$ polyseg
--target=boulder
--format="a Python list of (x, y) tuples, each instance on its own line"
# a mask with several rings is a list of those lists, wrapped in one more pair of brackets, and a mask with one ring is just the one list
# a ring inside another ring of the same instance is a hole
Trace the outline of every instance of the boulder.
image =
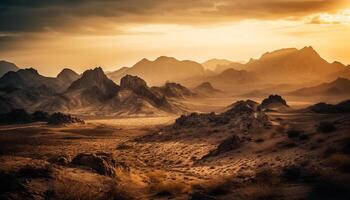
[(97, 154), (91, 153), (81, 153), (74, 157), (71, 163), (75, 165), (78, 165), (86, 167), (91, 169), (102, 175), (104, 175), (112, 177), (116, 177), (116, 169), (124, 170), (129, 171), (129, 167), (124, 163), (118, 162), (115, 161), (111, 154), (101, 153)]
[(261, 106), (262, 109), (272, 109), (270, 110), (277, 109), (284, 109), (290, 107), (287, 104), (287, 103), (281, 96), (277, 95), (270, 95), (270, 96), (262, 101)]
[(239, 148), (242, 142), (241, 138), (236, 135), (233, 135), (229, 137), (221, 142), (216, 149), (210, 152), (207, 156), (216, 156), (226, 152), (234, 150)]

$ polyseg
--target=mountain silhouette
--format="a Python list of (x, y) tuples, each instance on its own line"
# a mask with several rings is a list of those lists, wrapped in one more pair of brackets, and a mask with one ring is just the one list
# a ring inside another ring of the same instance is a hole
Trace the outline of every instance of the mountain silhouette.
[(300, 82), (309, 81), (316, 81), (323, 80), (325, 76), (334, 73), (338, 72), (345, 69), (344, 65), (337, 63), (329, 63), (325, 60), (311, 47), (305, 47), (299, 50), (294, 48), (282, 49), (274, 51), (270, 53), (266, 53), (260, 57), (260, 59), (252, 61), (246, 64), (246, 69), (253, 72), (258, 73), (260, 77), (264, 78), (268, 82), (277, 82), (281, 83), (282, 82), (286, 83), (298, 81)]
[(20, 69), (13, 63), (8, 62), (3, 60), (1, 60), (0, 63), (0, 77), (1, 77), (5, 74), (10, 71), (14, 71), (14, 72)]
[(204, 69), (201, 64), (196, 62), (187, 60), (181, 61), (171, 57), (161, 56), (155, 60), (151, 61), (145, 58), (138, 62), (130, 68), (123, 68), (115, 72), (109, 73), (113, 75), (110, 76), (115, 82), (119, 82), (121, 78), (127, 74), (141, 77), (149, 84), (154, 86), (157, 85), (159, 86), (164, 84), (167, 81), (178, 82), (195, 77), (204, 77), (205, 73)]
[(232, 61), (224, 59), (209, 59), (211, 60), (207, 60), (207, 61), (202, 63), (202, 66), (206, 69), (212, 70), (213, 71), (217, 70), (217, 68), (219, 65), (224, 66), (228, 65), (232, 63)]

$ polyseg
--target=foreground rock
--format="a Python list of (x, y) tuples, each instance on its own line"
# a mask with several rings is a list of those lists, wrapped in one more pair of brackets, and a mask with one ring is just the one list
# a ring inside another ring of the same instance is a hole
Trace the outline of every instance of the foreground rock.
[(271, 110), (280, 110), (289, 108), (289, 106), (287, 104), (286, 100), (284, 100), (281, 96), (277, 95), (270, 95), (270, 96), (262, 101), (261, 106), (262, 109)]
[(112, 155), (104, 153), (95, 154), (91, 153), (81, 153), (74, 157), (71, 164), (83, 166), (91, 169), (102, 175), (113, 177), (116, 177), (116, 169), (129, 171), (129, 167), (125, 164), (120, 162), (116, 162), (112, 156)]

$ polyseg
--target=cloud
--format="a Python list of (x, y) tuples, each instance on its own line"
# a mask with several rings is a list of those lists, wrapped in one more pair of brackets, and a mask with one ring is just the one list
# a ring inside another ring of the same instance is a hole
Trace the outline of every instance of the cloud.
[(33, 0), (29, 1), (17, 0), (2, 0), (0, 4), (0, 32), (43, 32), (47, 31), (58, 32), (85, 32), (93, 29), (98, 33), (104, 29), (111, 28), (108, 26), (101, 26), (101, 23), (116, 26), (127, 23), (165, 23), (188, 24), (197, 24), (255, 18), (272, 19), (287, 17), (298, 17), (311, 14), (317, 12), (332, 12), (338, 9), (345, 4), (348, 0), (244, 0), (194, 0), (190, 1), (186, 0), (97, 0)]
[[(135, 26), (151, 24), (162, 24), (199, 25), (217, 25), (217, 23), (234, 22), (247, 19), (264, 19), (272, 20), (289, 18), (298, 19), (319, 13), (334, 13), (343, 8), (350, 3), (348, 0), (44, 0), (2, 0), (0, 3), (0, 52), (9, 51), (15, 51), (33, 43), (42, 44), (42, 41), (55, 40), (62, 40), (73, 37), (92, 36), (104, 36), (150, 34), (161, 34), (161, 32), (157, 33), (140, 31), (129, 31)], [(310, 23), (322, 23), (321, 20), (315, 17)]]

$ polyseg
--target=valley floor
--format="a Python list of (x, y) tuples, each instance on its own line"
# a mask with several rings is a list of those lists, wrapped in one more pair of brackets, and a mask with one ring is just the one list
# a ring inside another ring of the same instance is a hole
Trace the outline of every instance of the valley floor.
[[(176, 117), (131, 118), (87, 120), (84, 125), (52, 126), (41, 123), (22, 125), (0, 126), (0, 199), (202, 199), (349, 199), (350, 173), (350, 115), (326, 115), (302, 113), (281, 113), (273, 112), (268, 114), (273, 123), (272, 127), (263, 131), (251, 132), (243, 136), (243, 144), (238, 148), (215, 156), (205, 157), (222, 141), (234, 133), (230, 129), (200, 128), (195, 129), (171, 128)], [(80, 153), (92, 153), (111, 157), (118, 162), (116, 176), (110, 176), (70, 162)], [(329, 131), (320, 128), (320, 122), (331, 122), (336, 128)]]

